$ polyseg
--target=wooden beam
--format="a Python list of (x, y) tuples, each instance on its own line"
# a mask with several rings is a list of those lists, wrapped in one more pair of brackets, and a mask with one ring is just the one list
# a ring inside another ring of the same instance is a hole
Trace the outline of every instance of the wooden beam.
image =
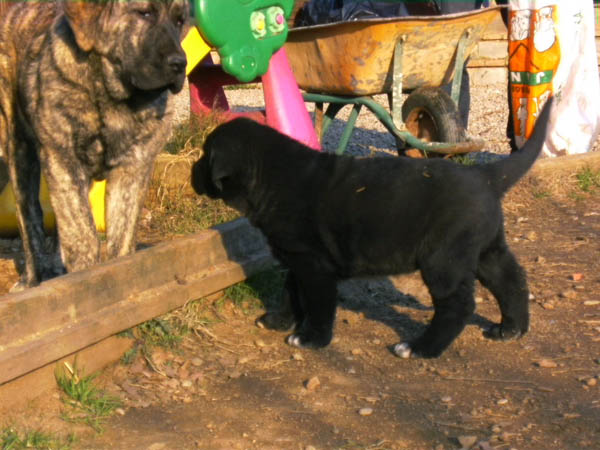
[(134, 341), (128, 338), (112, 336), (52, 363), (46, 365), (4, 384), (0, 385), (0, 417), (13, 411), (15, 407), (22, 406), (57, 387), (55, 376), (55, 369), (63, 362), (69, 362), (73, 368), (76, 365), (83, 375), (90, 375), (118, 360), (127, 351), (132, 348)]
[(65, 275), (43, 283), (38, 287), (0, 297), (0, 385), (46, 365), (126, 329), (181, 306), (191, 300), (203, 297), (223, 289), (274, 263), (262, 234), (243, 218), (194, 235), (159, 244), (126, 257), (100, 264), (88, 270)]

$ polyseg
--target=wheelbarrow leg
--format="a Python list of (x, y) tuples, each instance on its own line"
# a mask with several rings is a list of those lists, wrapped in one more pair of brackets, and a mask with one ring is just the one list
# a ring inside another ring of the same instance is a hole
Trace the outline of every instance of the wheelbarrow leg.
[(393, 64), (392, 95), (391, 100), (388, 94), (388, 100), (392, 115), (393, 122), (396, 128), (400, 129), (403, 122), (401, 110), (401, 101), (403, 90), (403, 51), (404, 43), (406, 40), (406, 35), (402, 35), (396, 43), (394, 51)]
[(329, 127), (333, 121), (338, 112), (345, 106), (343, 103), (330, 103), (325, 111), (325, 115), (323, 119), (322, 130), (322, 135), (323, 137)]
[(451, 97), (458, 109), (464, 68), (465, 64), (465, 51), (469, 42), (472, 33), (470, 28), (463, 32), (460, 38), (457, 46), (455, 62), (454, 73), (451, 90)]
[(351, 137), (357, 119), (361, 109), (362, 105), (358, 104), (354, 104), (351, 112), (344, 129), (341, 137), (339, 143), (338, 147), (335, 153), (339, 155), (343, 154)]
[[(313, 100), (315, 104), (315, 129), (322, 143), (323, 137), (337, 114), (348, 103), (342, 102), (338, 103), (330, 102), (324, 114), (323, 112), (323, 101)], [(338, 147), (335, 152), (337, 154), (343, 154), (350, 139), (362, 106), (363, 105), (354, 103), (339, 142)]]
[(322, 145), (323, 130), (324, 110), (324, 106), (323, 102), (315, 102), (314, 117), (314, 128), (319, 140)]
[[(406, 35), (401, 35), (395, 45), (393, 58), (392, 87), (392, 92), (388, 92), (388, 103), (394, 127), (398, 130), (403, 129), (403, 122), (401, 109), (402, 105), (403, 83), (403, 56), (404, 44), (407, 38)], [(406, 146), (405, 141), (399, 138), (397, 134), (393, 133), (395, 135), (397, 151), (404, 150)]]

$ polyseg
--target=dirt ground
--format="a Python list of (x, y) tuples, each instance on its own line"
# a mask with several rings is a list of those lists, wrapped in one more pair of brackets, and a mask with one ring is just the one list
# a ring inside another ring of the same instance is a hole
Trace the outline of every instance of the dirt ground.
[[(59, 419), (60, 404), (57, 391), (0, 421), (17, 427), (38, 428), (60, 433), (75, 432), (79, 438), (73, 449), (445, 449), (579, 449), (600, 447), (600, 202), (600, 190), (586, 195), (570, 184), (560, 192), (548, 193), (533, 182), (524, 181), (507, 196), (505, 203), (507, 238), (528, 274), (531, 294), (531, 332), (519, 341), (503, 343), (483, 339), (481, 327), (500, 318), (494, 299), (479, 286), (477, 292), (477, 311), (468, 327), (439, 360), (399, 359), (390, 352), (391, 345), (419, 333), (432, 315), (430, 299), (418, 274), (387, 279), (349, 281), (340, 286), (340, 300), (333, 344), (321, 351), (298, 350), (284, 344), (285, 335), (257, 328), (253, 321), (260, 311), (247, 311), (230, 303), (213, 308), (218, 320), (195, 328), (174, 351), (156, 350), (150, 363), (141, 356), (129, 366), (117, 364), (104, 371), (98, 382), (123, 400), (124, 406), (107, 423), (101, 435), (86, 427), (66, 424)], [(0, 292), (5, 292), (17, 278), (14, 261), (19, 241), (4, 240), (0, 242)]]

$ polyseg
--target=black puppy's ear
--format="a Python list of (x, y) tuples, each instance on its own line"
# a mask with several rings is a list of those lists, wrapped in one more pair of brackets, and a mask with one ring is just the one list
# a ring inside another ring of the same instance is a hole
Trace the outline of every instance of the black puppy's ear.
[(226, 164), (222, 157), (219, 157), (218, 152), (211, 152), (210, 157), (210, 175), (213, 186), (220, 192), (223, 192), (223, 181), (233, 175), (232, 171), (234, 171), (230, 165)]

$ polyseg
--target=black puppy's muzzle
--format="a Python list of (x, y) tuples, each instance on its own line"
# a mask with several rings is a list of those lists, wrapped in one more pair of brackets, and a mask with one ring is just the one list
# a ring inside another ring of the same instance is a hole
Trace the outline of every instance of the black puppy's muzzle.
[(198, 195), (206, 194), (205, 181), (205, 175), (204, 177), (205, 169), (205, 163), (202, 158), (194, 163), (192, 167), (191, 174), (191, 184), (193, 188)]

